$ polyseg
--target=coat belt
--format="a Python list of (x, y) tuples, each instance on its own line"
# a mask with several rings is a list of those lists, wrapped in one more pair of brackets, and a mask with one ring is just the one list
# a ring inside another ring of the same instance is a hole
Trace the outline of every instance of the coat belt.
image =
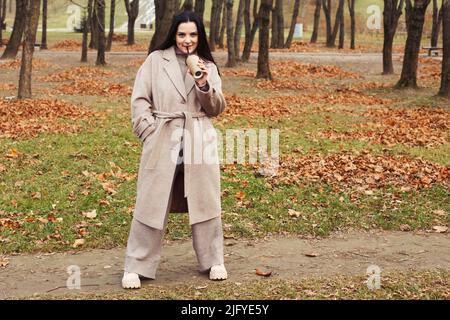
[[(146, 169), (154, 169), (159, 158), (162, 146), (162, 141), (166, 141), (164, 138), (168, 135), (167, 124), (174, 119), (181, 118), (185, 118), (185, 127), (192, 137), (194, 130), (194, 118), (202, 118), (207, 115), (203, 112), (190, 112), (184, 111), (170, 112), (166, 112), (155, 110), (151, 113), (158, 118), (162, 119), (160, 124), (156, 130), (157, 130), (154, 134), (156, 135), (155, 139), (156, 141), (154, 149), (150, 154), (150, 158), (147, 164)], [(190, 180), (191, 174), (190, 166), (183, 161), (184, 165), (184, 197), (188, 196), (190, 189)], [(184, 150), (183, 153), (185, 154), (190, 151), (191, 155), (190, 161), (193, 161), (194, 157), (194, 149), (191, 143), (188, 143), (188, 147), (191, 150)], [(186, 149), (186, 143), (185, 146)]]

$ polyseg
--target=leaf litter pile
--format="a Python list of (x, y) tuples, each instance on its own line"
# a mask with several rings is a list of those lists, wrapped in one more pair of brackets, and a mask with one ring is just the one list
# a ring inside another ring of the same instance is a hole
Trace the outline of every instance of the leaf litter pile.
[(431, 147), (444, 144), (448, 142), (448, 135), (450, 131), (450, 113), (447, 109), (439, 108), (420, 107), (418, 108), (372, 108), (363, 114), (369, 121), (355, 125), (354, 129), (347, 131), (339, 132), (334, 129), (325, 130), (317, 134), (321, 137), (336, 140), (360, 140), (387, 145), (404, 144), (410, 146), (414, 146)]
[[(386, 154), (374, 155), (363, 149), (363, 151), (354, 153), (346, 151), (326, 155), (312, 154), (301, 156), (295, 154), (285, 155), (281, 157), (278, 170), (267, 179), (274, 184), (295, 184), (301, 186), (305, 181), (327, 183), (337, 192), (352, 190), (370, 195), (376, 189), (380, 189), (389, 186), (394, 186), (399, 188), (403, 191), (415, 190), (428, 188), (435, 184), (440, 184), (450, 187), (450, 167), (437, 164), (432, 162), (403, 155), (392, 155)], [(262, 163), (254, 166), (257, 172), (261, 172)]]
[(88, 79), (95, 79), (99, 77), (115, 77), (119, 75), (119, 73), (111, 70), (106, 70), (103, 68), (87, 66), (80, 66), (67, 70), (57, 73), (53, 73), (49, 75), (45, 76), (38, 77), (37, 80), (47, 82), (58, 82), (71, 80)]
[(117, 83), (111, 83), (104, 81), (100, 80), (86, 79), (81, 79), (79, 80), (75, 80), (70, 83), (61, 85), (56, 88), (56, 91), (63, 94), (75, 95), (80, 94), (84, 95), (103, 96), (131, 96), (132, 90), (130, 86)]
[(77, 121), (91, 121), (96, 114), (86, 108), (67, 103), (63, 101), (42, 99), (32, 99), (14, 100), (8, 101), (0, 98), (0, 137), (3, 138), (33, 137), (42, 132), (76, 132), (80, 130), (80, 125), (76, 123), (64, 123), (60, 121), (66, 119)]
[[(4, 62), (0, 62), (0, 69), (19, 69), (21, 65), (21, 59), (14, 59), (16, 60), (12, 60)], [(40, 69), (47, 68), (52, 66), (52, 64), (43, 60), (34, 58), (32, 61), (32, 65), (33, 69)]]

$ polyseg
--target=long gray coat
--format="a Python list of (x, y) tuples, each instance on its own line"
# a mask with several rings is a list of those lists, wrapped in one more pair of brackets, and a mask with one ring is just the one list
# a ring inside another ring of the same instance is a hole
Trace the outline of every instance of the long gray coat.
[[(217, 148), (217, 135), (210, 119), (224, 111), (226, 104), (221, 87), (221, 80), (215, 63), (205, 64), (209, 71), (208, 82), (210, 89), (206, 92), (201, 91), (195, 84), (193, 77), (188, 72), (184, 82), (174, 48), (156, 51), (150, 54), (137, 72), (131, 99), (131, 114), (134, 133), (143, 143), (138, 175), (136, 204), (133, 217), (151, 227), (162, 230), (167, 206), (185, 208), (185, 210), (172, 209), (171, 212), (189, 212), (189, 223), (193, 224), (214, 218), (221, 215), (220, 169)], [(168, 204), (176, 166), (176, 156), (180, 148), (183, 128), (186, 129), (184, 140), (184, 179), (178, 176), (175, 182), (172, 204)], [(202, 150), (207, 150), (209, 161), (198, 161), (202, 154)], [(181, 204), (187, 197), (187, 206)]]

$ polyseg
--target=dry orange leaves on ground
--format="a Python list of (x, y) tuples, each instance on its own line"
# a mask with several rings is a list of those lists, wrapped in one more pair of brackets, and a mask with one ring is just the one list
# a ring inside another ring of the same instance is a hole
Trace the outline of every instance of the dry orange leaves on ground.
[(447, 142), (447, 137), (450, 130), (450, 111), (438, 108), (420, 107), (422, 108), (405, 108), (397, 109), (391, 108), (375, 109), (370, 109), (362, 115), (370, 120), (361, 124), (354, 125), (354, 129), (349, 131), (339, 132), (333, 129), (320, 132), (319, 136), (331, 139), (340, 140), (360, 140), (389, 145), (398, 144), (404, 144), (410, 146), (421, 146), (430, 147), (443, 144)]
[(450, 167), (444, 166), (420, 159), (413, 158), (403, 155), (390, 155), (386, 154), (378, 155), (370, 154), (367, 150), (359, 153), (352, 153), (348, 151), (326, 155), (312, 154), (301, 156), (289, 154), (281, 157), (280, 164), (277, 174), (269, 179), (274, 183), (290, 184), (294, 183), (300, 185), (305, 181), (319, 181), (332, 185), (336, 191), (343, 191), (347, 189), (354, 189), (371, 195), (371, 190), (391, 186), (399, 187), (404, 191), (415, 189), (427, 188), (437, 183), (450, 186)]
[(8, 101), (0, 98), (0, 137), (14, 138), (21, 137), (33, 137), (42, 132), (77, 132), (80, 126), (75, 123), (63, 123), (59, 121), (63, 118), (73, 120), (90, 120), (97, 114), (91, 111), (86, 108), (70, 104), (63, 101), (40, 99), (32, 99), (14, 100)]
[[(0, 62), (0, 69), (19, 69), (21, 65), (21, 59), (17, 59), (13, 60), (9, 60), (4, 62)], [(33, 59), (32, 63), (33, 69), (38, 69), (47, 68), (52, 66), (52, 64), (40, 59)]]
[(392, 100), (379, 98), (366, 94), (355, 89), (338, 89), (333, 93), (305, 93), (301, 95), (289, 96), (281, 96), (258, 99), (233, 95), (226, 95), (227, 107), (225, 114), (228, 116), (240, 116), (244, 115), (252, 118), (264, 116), (275, 117), (279, 117), (287, 115), (293, 115), (304, 110), (300, 110), (299, 106), (320, 105), (326, 106), (335, 105), (386, 105), (392, 102)]
[(0, 90), (13, 90), (17, 89), (17, 86), (15, 84), (7, 83), (0, 83)]
[[(343, 70), (342, 68), (332, 65), (322, 65), (306, 63), (301, 63), (294, 60), (273, 60), (270, 61), (270, 65), (272, 74), (274, 78), (280, 77), (284, 78), (293, 77), (311, 77), (329, 79), (329, 78), (340, 79), (361, 79), (362, 75), (352, 72)], [(221, 74), (225, 76), (254, 77), (256, 77), (256, 71), (251, 70), (244, 68), (235, 68), (233, 69), (222, 69)]]
[(131, 96), (132, 91), (131, 87), (126, 85), (109, 83), (101, 80), (84, 79), (82, 80), (75, 80), (68, 84), (62, 84), (55, 89), (60, 93), (73, 95), (76, 94), (90, 95), (109, 96)]
[(54, 81), (56, 82), (70, 80), (85, 79), (89, 79), (101, 77), (115, 77), (120, 75), (118, 72), (104, 69), (105, 68), (86, 66), (80, 66), (67, 70), (57, 73), (53, 73), (49, 75), (45, 76), (38, 77), (37, 80), (46, 82), (50, 81)]

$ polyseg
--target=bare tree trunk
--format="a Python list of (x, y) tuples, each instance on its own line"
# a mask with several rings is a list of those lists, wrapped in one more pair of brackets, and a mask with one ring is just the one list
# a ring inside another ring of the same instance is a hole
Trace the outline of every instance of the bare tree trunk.
[(32, 94), (31, 81), (32, 83), (32, 63), (37, 30), (40, 12), (40, 0), (25, 0), (25, 21), (24, 40), (22, 57), (19, 82), (18, 95), (18, 99), (31, 98)]
[(404, 4), (404, 0), (400, 0), (400, 4), (397, 0), (384, 0), (384, 9), (383, 13), (384, 33), (383, 56), (383, 75), (393, 74), (394, 72), (392, 56), (392, 51), (394, 38), (397, 28), (399, 19), (402, 13)]
[(180, 0), (155, 0), (155, 11), (156, 15), (155, 26), (155, 32), (151, 40), (148, 53), (152, 52), (156, 48), (164, 41), (169, 31), (173, 17), (178, 11), (180, 6)]
[(244, 8), (244, 4), (245, 0), (240, 0), (237, 14), (236, 27), (234, 37), (234, 48), (235, 52), (234, 56), (236, 61), (239, 60), (240, 52), (240, 43), (242, 28), (243, 22)]
[[(442, 19), (442, 5), (438, 12), (436, 21), (435, 23), (434, 10), (433, 13), (433, 24), (432, 28), (431, 45), (433, 47), (437, 47), (438, 45), (439, 34), (441, 29)], [(444, 4), (444, 3), (445, 2), (441, 3)]]
[(8, 0), (0, 0), (0, 47), (3, 47), (3, 26), (5, 21), (6, 15), (6, 1)]
[(343, 7), (340, 14), (339, 21), (339, 42), (338, 49), (343, 49), (344, 47), (345, 34), (344, 15), (344, 7)]
[(105, 39), (105, 0), (96, 0), (96, 9), (98, 20), (97, 18), (98, 30), (98, 47), (96, 65), (104, 65), (106, 64), (105, 57), (105, 48), (106, 44)]
[(405, 15), (405, 19), (406, 29), (409, 30), (409, 26), (410, 16), (413, 8), (412, 1), (413, 0), (406, 0)]
[(394, 37), (397, 29), (399, 19), (402, 13), (403, 9), (404, 0), (400, 0), (399, 4), (397, 0), (384, 0), (384, 10), (383, 12), (384, 30), (383, 61), (383, 74), (385, 75), (394, 73), (393, 63), (392, 58), (392, 50)]
[(82, 39), (82, 49), (81, 62), (86, 62), (88, 61), (87, 57), (88, 49), (88, 20), (86, 10), (85, 8), (84, 14), (82, 20), (82, 28), (83, 32)]
[(269, 36), (270, 14), (273, 3), (273, 0), (262, 0), (261, 3), (259, 18), (260, 18), (259, 46), (258, 58), (257, 73), (256, 78), (261, 78), (268, 79), (272, 80), (272, 76), (270, 71), (269, 60)]
[(225, 4), (225, 0), (219, 0), (219, 6), (216, 15), (217, 22), (215, 27), (216, 29), (214, 33), (216, 38), (215, 39), (215, 43), (219, 45), (220, 47), (220, 42), (221, 30), (225, 30), (223, 29), (224, 27), (225, 21), (223, 18), (223, 17), (225, 14), (226, 9)]
[(326, 43), (328, 47), (331, 42), (332, 33), (331, 22), (331, 0), (322, 0), (322, 5), (325, 17), (326, 23)]
[(335, 18), (335, 22), (331, 36), (329, 40), (331, 40), (328, 42), (327, 40), (327, 47), (335, 47), (335, 43), (340, 24), (340, 21), (343, 16), (344, 2), (344, 0), (339, 0), (339, 3), (338, 8), (336, 12)]
[(218, 23), (216, 18), (217, 16), (217, 12), (219, 8), (219, 1), (222, 1), (220, 0), (212, 0), (211, 14), (210, 21), (210, 26), (209, 43), (211, 51), (215, 51), (216, 43), (215, 38), (216, 40), (215, 30), (216, 32), (216, 24)]
[(115, 13), (115, 0), (111, 0), (110, 17), (110, 24), (108, 38), (107, 42), (106, 51), (111, 51), (112, 43), (114, 32)]
[(194, 9), (195, 13), (199, 15), (202, 21), (203, 21), (204, 17), (205, 4), (205, 0), (196, 0), (195, 4), (195, 8)]
[(437, 42), (437, 38), (436, 34), (439, 32), (438, 27), (438, 16), (439, 10), (437, 0), (433, 0), (433, 9), (432, 24), (431, 39), (431, 43), (430, 43), (432, 47), (436, 47)]
[(42, 13), (42, 29), (41, 42), (40, 49), (43, 50), (48, 49), (47, 44), (47, 0), (43, 0)]
[(25, 12), (25, 0), (16, 0), (16, 12), (14, 21), (13, 30), (8, 43), (3, 54), (0, 59), (15, 59), (20, 46), (25, 25), (25, 17), (23, 13)]
[[(273, 6), (271, 10), (272, 16), (272, 26), (271, 24), (272, 32), (270, 48), (275, 48), (277, 47), (278, 35), (279, 28), (278, 27), (278, 15), (276, 11), (277, 10), (276, 5), (274, 8)], [(276, 1), (278, 0), (274, 0)]]
[(257, 10), (257, 5), (258, 1), (256, 0), (254, 2), (254, 6), (253, 10), (254, 18), (253, 24), (250, 32), (250, 36), (247, 38), (246, 36), (246, 39), (242, 56), (242, 62), (246, 62), (249, 60), (252, 46), (253, 46), (253, 42), (256, 34), (257, 29), (258, 31), (260, 21), (259, 17), (260, 13), (255, 11), (255, 6)]
[(348, 0), (348, 4), (351, 21), (351, 42), (350, 47), (351, 49), (355, 49), (355, 42), (356, 28), (355, 9), (355, 0)]
[(417, 75), (418, 57), (419, 53), (426, 10), (431, 0), (415, 0), (413, 8), (410, 17), (407, 40), (406, 43), (401, 77), (396, 86), (398, 88), (404, 88), (406, 87), (417, 88)]
[(289, 32), (288, 37), (284, 46), (284, 48), (290, 48), (292, 43), (293, 37), (295, 30), (296, 23), (299, 11), (300, 0), (295, 0), (292, 17), (291, 24)]
[(91, 30), (90, 34), (91, 34), (89, 46), (90, 49), (98, 49), (98, 31), (97, 16), (96, 9), (95, 0), (89, 0), (88, 5), (88, 9), (89, 7), (90, 5), (89, 13), (90, 11), (90, 30)]
[(310, 42), (313, 43), (317, 43), (319, 25), (320, 21), (320, 13), (322, 4), (322, 0), (316, 0), (314, 16), (314, 21), (313, 30)]
[(236, 65), (236, 61), (235, 50), (233, 41), (234, 41), (233, 37), (234, 33), (233, 24), (233, 0), (226, 0), (227, 24), (226, 22), (227, 36), (228, 56), (228, 60), (226, 64), (226, 67), (233, 67)]
[(277, 2), (276, 1), (277, 6), (276, 6), (278, 26), (278, 30), (277, 35), (278, 35), (277, 42), (277, 48), (284, 48), (284, 23), (283, 4), (283, 0), (276, 0)]
[[(244, 8), (243, 15), (244, 23), (245, 37), (245, 41), (243, 42), (247, 43), (248, 39), (250, 38), (251, 32), (251, 27), (250, 12), (250, 8), (251, 0), (244, 0)], [(244, 47), (245, 49), (245, 45), (244, 43)]]
[(183, 4), (183, 10), (192, 11), (193, 11), (193, 0), (185, 0)]
[(133, 45), (135, 44), (134, 31), (135, 22), (137, 18), (139, 11), (139, 0), (132, 0), (132, 2), (129, 1), (131, 0), (125, 0), (125, 7), (127, 12), (128, 18), (128, 28), (127, 45)]
[[(227, 7), (224, 3), (223, 7), (222, 20), (218, 42), (219, 48), (222, 49), (224, 48), (224, 37), (227, 24)], [(225, 2), (229, 0), (224, 0)]]
[(439, 95), (450, 99), (450, 0), (444, 0), (441, 8), (442, 12), (443, 26), (443, 56), (442, 65), (441, 84), (439, 92)]

